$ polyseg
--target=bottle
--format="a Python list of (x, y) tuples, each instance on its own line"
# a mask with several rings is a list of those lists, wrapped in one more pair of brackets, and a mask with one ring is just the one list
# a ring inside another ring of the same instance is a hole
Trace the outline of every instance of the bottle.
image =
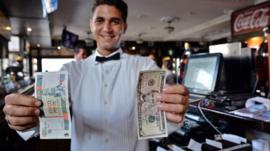
[(256, 54), (255, 61), (256, 80), (255, 93), (254, 95), (257, 96), (267, 97), (268, 95), (269, 89), (268, 80), (269, 82), (268, 71), (268, 46), (267, 35), (269, 31), (268, 27), (267, 27), (263, 29), (265, 39), (264, 41), (258, 50)]
[(179, 83), (182, 83), (184, 77), (185, 67), (187, 65), (189, 56), (191, 55), (190, 44), (187, 42), (184, 43), (184, 48), (185, 50), (182, 55), (180, 60), (179, 71), (180, 71), (179, 76)]

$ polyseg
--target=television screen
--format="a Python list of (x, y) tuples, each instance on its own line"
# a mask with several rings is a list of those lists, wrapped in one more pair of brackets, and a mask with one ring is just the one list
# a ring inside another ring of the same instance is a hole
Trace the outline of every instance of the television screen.
[(214, 91), (216, 86), (216, 83), (220, 69), (221, 59), (221, 54), (204, 54), (202, 55), (191, 55), (189, 59), (188, 63), (186, 67), (183, 83), (189, 90), (192, 93), (203, 94), (205, 95), (210, 93)]
[(65, 47), (69, 48), (74, 49), (79, 37), (79, 36), (69, 31), (64, 28), (62, 34), (62, 45)]

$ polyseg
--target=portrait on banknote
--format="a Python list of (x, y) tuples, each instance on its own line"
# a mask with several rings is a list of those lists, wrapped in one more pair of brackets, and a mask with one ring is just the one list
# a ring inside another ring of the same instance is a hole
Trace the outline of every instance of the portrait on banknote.
[(165, 71), (161, 70), (147, 70), (149, 71), (144, 71), (140, 72), (139, 78), (137, 86), (137, 106), (136, 104), (137, 112), (137, 125), (138, 139), (145, 139), (150, 138), (163, 137), (167, 136), (167, 130), (165, 113), (164, 112), (159, 110), (157, 104), (158, 103), (155, 98), (160, 93), (161, 93), (163, 88), (165, 75)]

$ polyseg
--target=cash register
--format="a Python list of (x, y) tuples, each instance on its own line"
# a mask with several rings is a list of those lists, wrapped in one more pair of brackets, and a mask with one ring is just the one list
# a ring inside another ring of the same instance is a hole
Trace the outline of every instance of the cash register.
[(222, 54), (218, 53), (214, 53), (212, 54), (201, 54), (191, 55), (185, 68), (184, 77), (182, 84), (186, 86), (188, 89), (190, 93), (190, 102), (195, 102), (193, 101), (199, 100), (214, 92), (215, 91), (217, 86), (217, 82), (219, 79), (220, 72), (220, 68), (222, 64)]

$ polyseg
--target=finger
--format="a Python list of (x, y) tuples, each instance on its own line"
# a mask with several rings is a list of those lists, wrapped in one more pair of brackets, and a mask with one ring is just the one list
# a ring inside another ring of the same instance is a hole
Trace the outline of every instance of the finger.
[(37, 99), (31, 96), (29, 96), (13, 93), (14, 94), (7, 95), (5, 98), (5, 104), (17, 105), (26, 106), (39, 107), (41, 105), (41, 101), (40, 101)]
[(186, 106), (181, 104), (173, 104), (163, 103), (159, 103), (158, 106), (159, 109), (163, 111), (177, 113), (185, 113), (186, 111)]
[(158, 94), (156, 98), (158, 101), (170, 103), (181, 104), (187, 104), (188, 100), (188, 96), (185, 96), (177, 94), (160, 94), (159, 96)]
[(182, 85), (165, 85), (163, 89), (163, 93), (173, 94), (177, 94), (188, 95), (189, 93), (187, 89), (187, 88)]
[(21, 131), (23, 131), (33, 127), (37, 125), (37, 123), (34, 123), (36, 124), (32, 124), (23, 126), (18, 126), (10, 125), (9, 123), (9, 127), (14, 130)]
[(182, 122), (184, 118), (183, 114), (175, 114), (167, 112), (166, 111), (166, 116), (167, 120), (168, 120), (175, 123), (181, 123)]
[(31, 107), (21, 106), (9, 105), (5, 105), (3, 109), (3, 110), (5, 114), (6, 115), (18, 117), (31, 116), (38, 116), (40, 113), (40, 109), (36, 107)]
[(20, 117), (6, 116), (6, 120), (7, 120), (9, 125), (16, 126), (25, 126), (30, 125), (37, 124), (38, 120), (38, 116), (28, 117)]

